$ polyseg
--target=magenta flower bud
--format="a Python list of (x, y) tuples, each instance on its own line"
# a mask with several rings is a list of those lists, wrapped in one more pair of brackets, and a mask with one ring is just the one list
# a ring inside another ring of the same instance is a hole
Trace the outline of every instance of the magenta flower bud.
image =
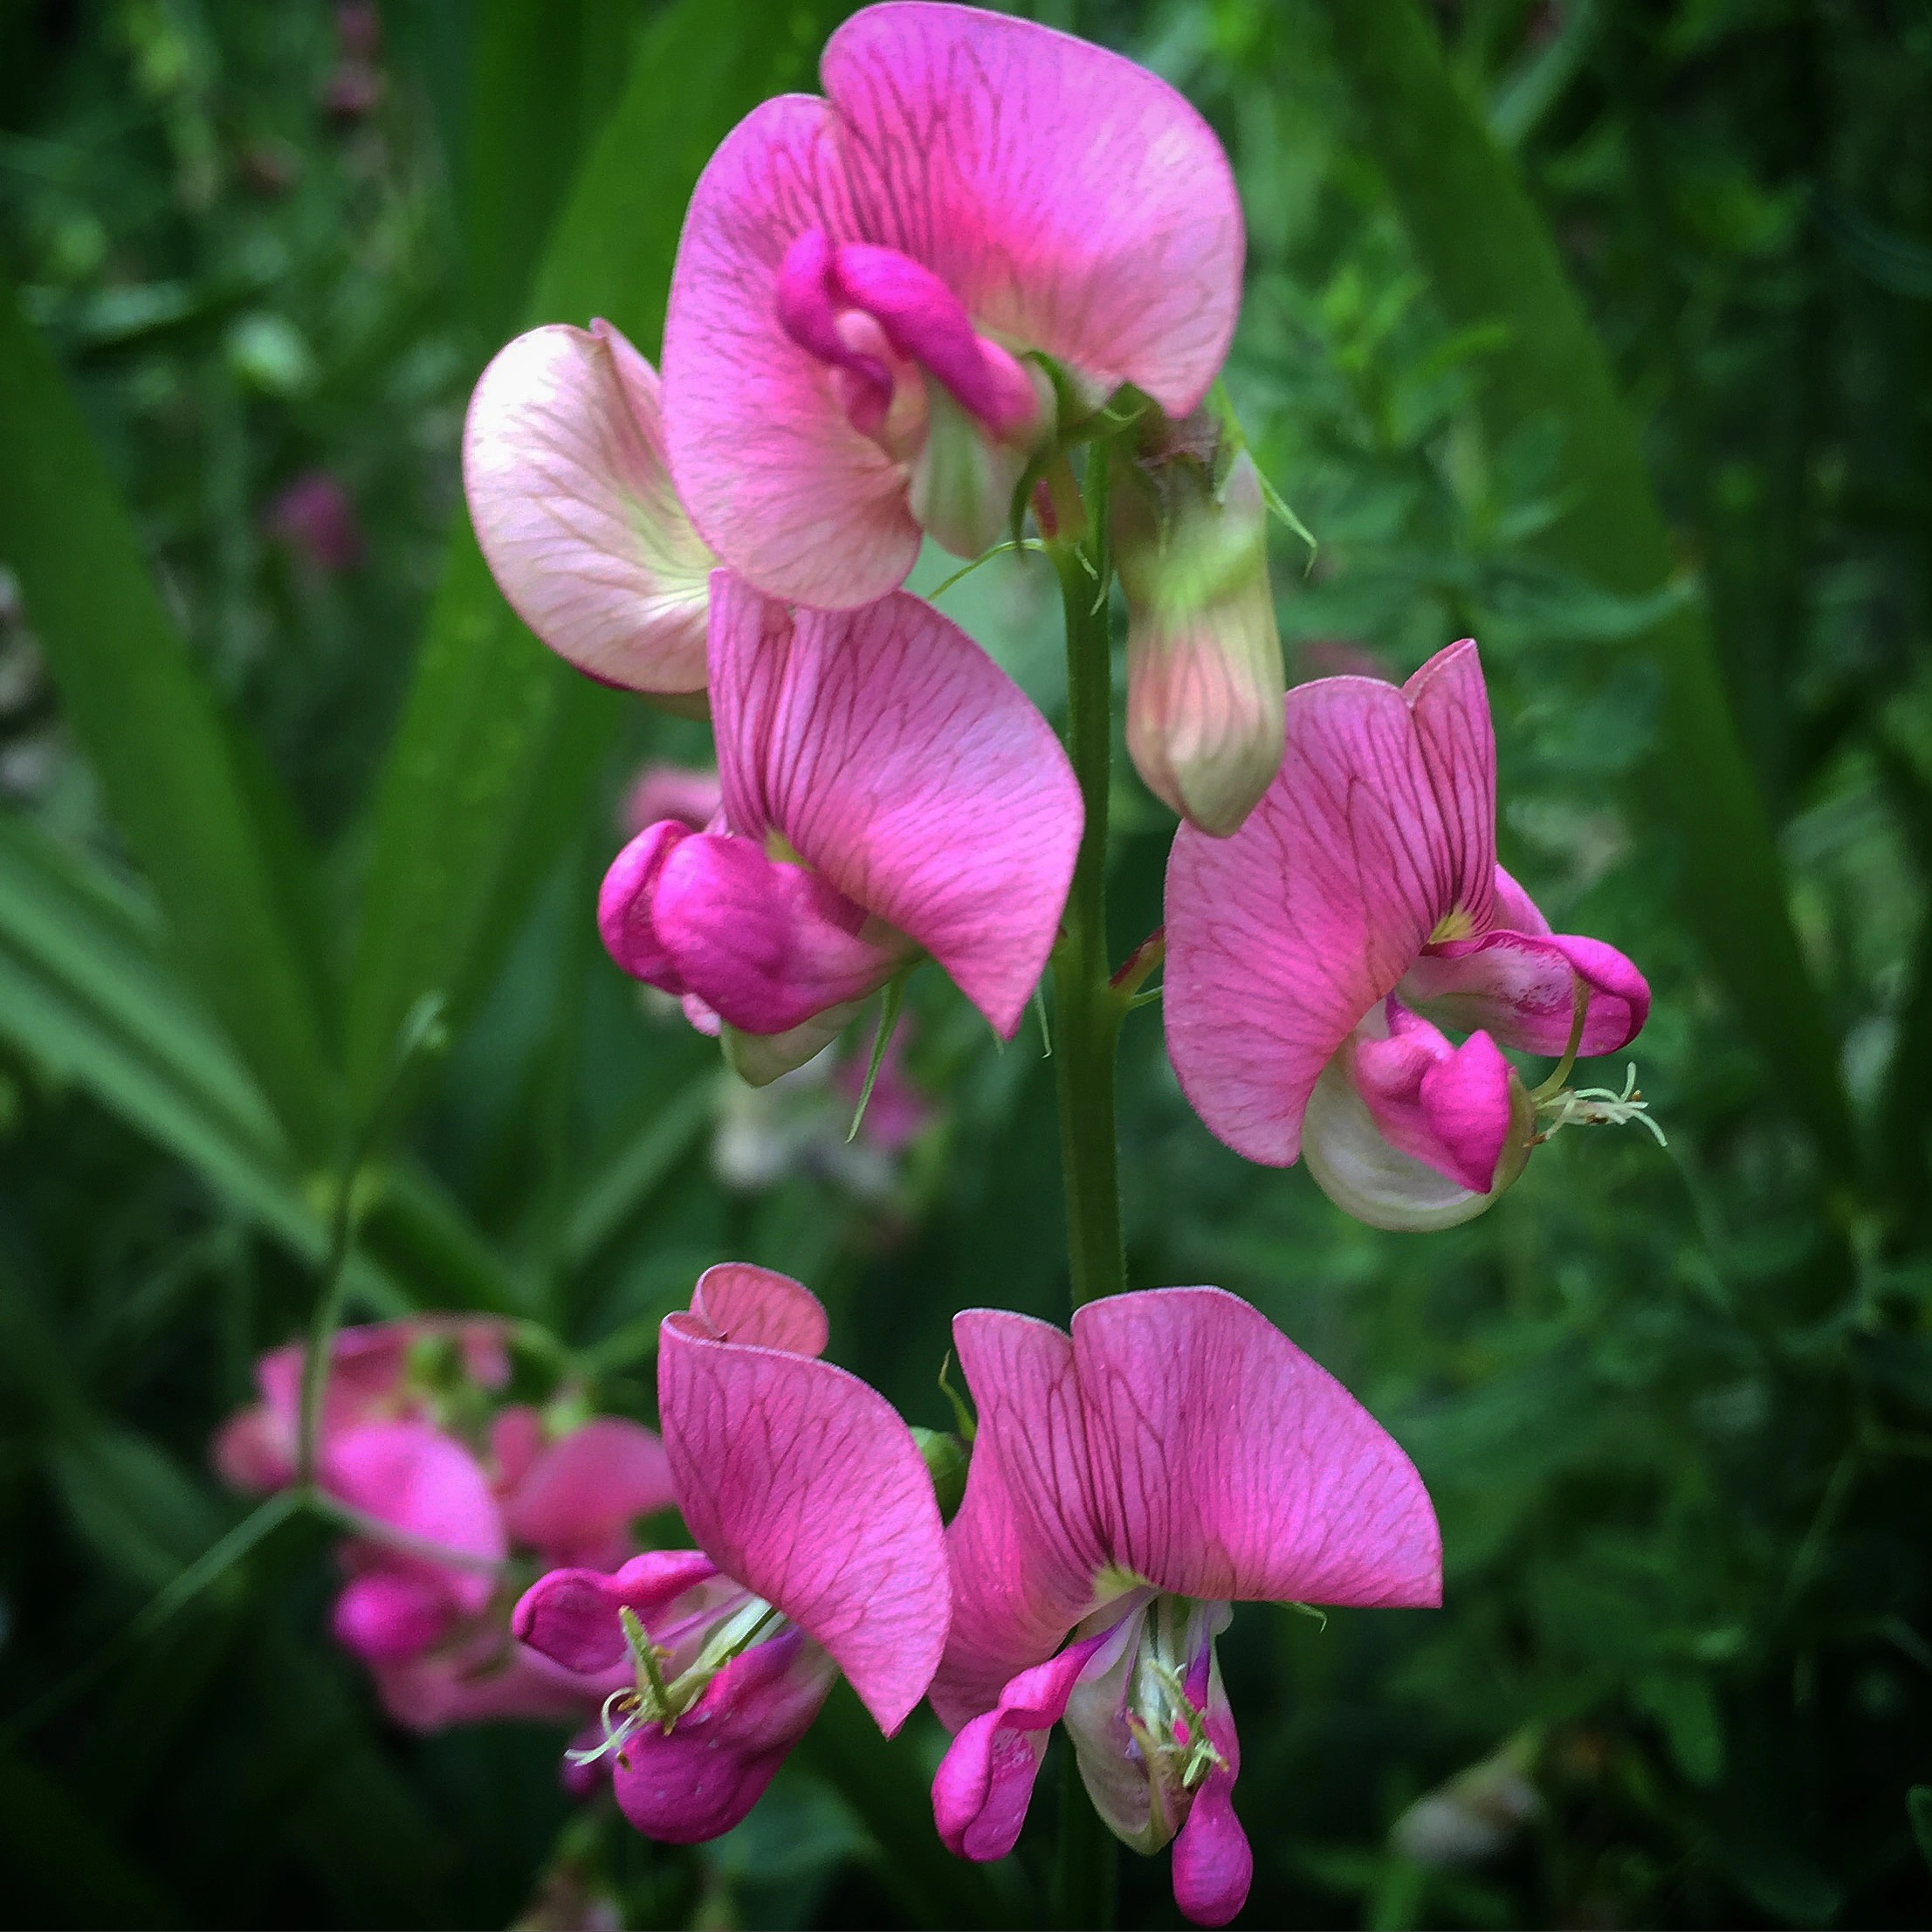
[(1218, 458), (1186, 451), (1135, 464), (1122, 478), (1112, 518), (1118, 569), (1129, 610), (1127, 746), (1148, 787), (1192, 825), (1220, 838), (1237, 830), (1271, 782), (1281, 763), (1285, 675), (1267, 567), (1267, 512), (1258, 473), (1246, 451), (1238, 452), (1217, 487), (1212, 474)]

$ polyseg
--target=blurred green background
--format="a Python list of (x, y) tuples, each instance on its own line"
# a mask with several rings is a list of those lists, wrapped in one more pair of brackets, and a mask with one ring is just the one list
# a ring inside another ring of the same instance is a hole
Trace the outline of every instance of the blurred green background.
[[(922, 1786), (938, 1734), (916, 1725), (889, 1751), (842, 1704), (744, 1827), (701, 1852), (652, 1847), (556, 1787), (557, 1735), (532, 1725), (403, 1735), (327, 1636), (328, 1534), (296, 1520), (244, 1551), (219, 1542), (244, 1510), (209, 1474), (207, 1439), (311, 1305), (333, 1161), (391, 1082), (397, 1029), (424, 992), (443, 997), (451, 1049), (406, 1072), (362, 1208), (351, 1283), (361, 1317), (468, 1305), (542, 1321), (579, 1350), (601, 1403), (649, 1417), (654, 1324), (710, 1260), (750, 1257), (806, 1279), (834, 1311), (834, 1353), (934, 1427), (950, 1313), (985, 1301), (1062, 1317), (1066, 1294), (1050, 1071), (1032, 1028), (1002, 1052), (934, 973), (914, 981), (909, 1071), (932, 1116), (908, 1148), (845, 1151), (842, 1104), (824, 1086), (728, 1094), (710, 1046), (650, 1006), (601, 953), (590, 912), (626, 783), (647, 758), (705, 760), (706, 732), (573, 677), (511, 620), (461, 518), (456, 445), (470, 383), (516, 327), (605, 313), (653, 353), (683, 201), (710, 147), (757, 98), (809, 79), (836, 7), (806, 0), (6, 0), (0, 25), (0, 1917), (58, 1924), (788, 1926), (1037, 1919), (1055, 1779), (1018, 1857), (977, 1890), (932, 1841)], [(1417, 1459), (1442, 1516), (1448, 1599), (1440, 1614), (1241, 1611), (1222, 1651), (1241, 1728), (1256, 1925), (1920, 1924), (1932, 1908), (1932, 8), (1899, 0), (1042, 0), (1037, 15), (1135, 55), (1198, 101), (1233, 154), (1249, 225), (1249, 287), (1228, 384), (1268, 472), (1319, 539), (1274, 555), (1292, 676), (1374, 665), (1399, 676), (1458, 635), (1482, 641), (1501, 740), (1502, 856), (1560, 927), (1613, 940), (1650, 973), (1657, 1007), (1635, 1055), (1669, 1149), (1633, 1131), (1565, 1132), (1491, 1214), (1450, 1234), (1384, 1236), (1344, 1220), (1301, 1174), (1250, 1168), (1213, 1142), (1179, 1099), (1152, 1011), (1129, 1021), (1121, 1085), (1130, 1273), (1137, 1286), (1211, 1280), (1252, 1298), (1361, 1395)], [(1052, 712), (1061, 696), (1053, 588), (1017, 567), (971, 578), (943, 598)], [(1156, 925), (1170, 821), (1118, 765), (1112, 906), (1117, 954)], [(1124, 1922), (1175, 1924), (1163, 1861), (1125, 1860)]]

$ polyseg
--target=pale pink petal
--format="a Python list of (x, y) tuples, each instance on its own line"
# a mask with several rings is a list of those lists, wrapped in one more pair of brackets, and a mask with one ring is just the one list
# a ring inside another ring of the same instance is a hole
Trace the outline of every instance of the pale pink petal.
[(705, 1338), (761, 1347), (815, 1358), (822, 1354), (828, 1339), (828, 1323), (823, 1306), (810, 1290), (793, 1279), (753, 1264), (726, 1262), (707, 1268), (695, 1284), (691, 1313), (703, 1327), (694, 1331)]
[(519, 1599), (512, 1614), (512, 1631), (518, 1640), (574, 1673), (599, 1675), (625, 1665), (629, 1655), (619, 1612), (628, 1606), (650, 1628), (681, 1598), (716, 1582), (718, 1567), (700, 1550), (644, 1551), (612, 1574), (585, 1568), (559, 1569), (543, 1575)]
[(754, 1646), (730, 1661), (668, 1733), (659, 1725), (645, 1724), (631, 1734), (616, 1753), (610, 1774), (616, 1802), (636, 1830), (661, 1843), (691, 1844), (712, 1839), (741, 1822), (817, 1714), (835, 1677), (831, 1660), (795, 1629)]
[(962, 1725), (941, 1762), (932, 1786), (935, 1822), (941, 1840), (954, 1855), (984, 1862), (1003, 1857), (1012, 1851), (1025, 1820), (1034, 1784), (1051, 1727), (1063, 1717), (1069, 1697), (1084, 1670), (1117, 1634), (1110, 1629), (1071, 1645), (1047, 1661), (1020, 1672), (1000, 1688), (996, 1706)]
[(705, 682), (706, 579), (713, 560), (677, 502), (663, 446), (657, 375), (618, 333), (600, 321), (591, 332), (551, 324), (519, 336), (497, 354), (477, 385), (463, 438), (464, 485), (478, 541), (504, 595), (533, 631), (570, 662), (604, 681), (653, 693), (700, 691)]
[(883, 1730), (894, 1732), (925, 1693), (944, 1646), (951, 1606), (944, 1537), (927, 1469), (904, 1423), (877, 1392), (832, 1364), (777, 1350), (707, 1338), (695, 1318), (672, 1317), (662, 1328), (657, 1382), (663, 1430), (683, 1513), (693, 1537), (725, 1573), (786, 1613), (831, 1654)]
[(712, 685), (726, 812), (734, 830), (758, 838), (773, 828), (849, 899), (926, 948), (1001, 1035), (1012, 1037), (1055, 938), (1084, 819), (1077, 783), (1057, 739), (1028, 699), (964, 632), (921, 601), (900, 593), (853, 614), (801, 611), (789, 629), (773, 622), (772, 604), (721, 572), (713, 583)]
[(1571, 1031), (1579, 982), (1591, 996), (1579, 1049), (1585, 1055), (1615, 1052), (1634, 1037), (1647, 1019), (1650, 998), (1647, 980), (1628, 959), (1606, 944), (1585, 937), (1492, 930), (1477, 938), (1447, 942), (1427, 948), (1400, 984), (1399, 994), (1434, 1018), (1461, 1028), (1484, 1028), (1504, 1045), (1552, 1056), (1564, 1052)]
[[(677, 991), (694, 992), (731, 1027), (756, 1035), (783, 1035), (835, 1006), (863, 999), (892, 976), (910, 950), (896, 933), (881, 930), (822, 872), (770, 857), (750, 839), (727, 835), (687, 835), (668, 850), (648, 888), (649, 930), (668, 959)], [(627, 936), (641, 925), (634, 910), (626, 918)], [(640, 963), (649, 957), (640, 943), (632, 954)]]
[[(326, 1445), (320, 1475), (324, 1488), (349, 1505), (417, 1540), (484, 1563), (498, 1563), (507, 1555), (507, 1542), (498, 1502), (484, 1469), (463, 1446), (424, 1422), (368, 1423), (346, 1431)], [(450, 1595), (469, 1612), (481, 1609), (493, 1588), (489, 1573), (478, 1564), (439, 1565), (428, 1558), (396, 1557), (397, 1564), (431, 1570), (445, 1577)]]
[(1238, 307), (1244, 242), (1227, 158), (1200, 115), (1162, 81), (1122, 58), (1030, 24), (960, 6), (867, 8), (832, 36), (822, 67), (830, 102), (790, 96), (755, 109), (715, 154), (694, 192), (673, 277), (665, 346), (671, 461), (697, 522), (723, 555), (772, 594), (822, 607), (856, 607), (902, 582), (918, 547), (900, 470), (851, 425), (831, 373), (780, 327), (775, 297), (787, 251), (806, 232), (892, 250), (937, 274), (984, 337), (1058, 357), (1102, 390), (1132, 381), (1176, 416), (1198, 403), (1225, 358)]
[(1440, 925), (1458, 916), (1475, 932), (1488, 921), (1495, 891), (1493, 767), (1475, 647), (1465, 643), (1438, 655), (1401, 689), (1354, 676), (1316, 681), (1287, 694), (1287, 752), (1280, 774), (1238, 832), (1219, 840), (1184, 824), (1177, 834), (1167, 871), (1165, 1014), (1169, 1052), (1185, 1094), (1212, 1132), (1249, 1159), (1285, 1166), (1300, 1152), (1302, 1117), (1324, 1067), (1366, 1014), (1397, 986)]
[(1453, 1047), (1436, 1028), (1392, 1000), (1387, 1002), (1387, 1037), (1358, 1036), (1347, 1049), (1350, 1076), (1388, 1144), (1479, 1194), (1490, 1192), (1512, 1121), (1511, 1070), (1489, 1035), (1477, 1031), (1460, 1048)]
[(1440, 1544), (1434, 1512), (1420, 1478), (1401, 1448), (1350, 1393), (1248, 1303), (1216, 1288), (1145, 1290), (1089, 1303), (1075, 1313), (1073, 1341), (1108, 1549), (1114, 1559), (1165, 1591), (1204, 1599), (1301, 1601), (1329, 1605), (1431, 1605), (1440, 1600)]
[(614, 1568), (634, 1551), (634, 1521), (672, 1506), (675, 1501), (665, 1453), (655, 1433), (628, 1419), (600, 1415), (544, 1448), (502, 1504), (505, 1526), (512, 1541), (535, 1550), (547, 1564)]
[(1071, 1342), (1065, 1333), (1046, 1323), (1006, 1311), (969, 1310), (954, 1317), (953, 1337), (967, 1385), (978, 1409), (978, 1426), (963, 1502), (946, 1531), (955, 1592), (952, 1633), (932, 1692), (934, 1709), (950, 1729), (993, 1708), (1008, 1680), (1055, 1654), (1076, 1624), (1097, 1606), (1097, 1582), (1108, 1563)]

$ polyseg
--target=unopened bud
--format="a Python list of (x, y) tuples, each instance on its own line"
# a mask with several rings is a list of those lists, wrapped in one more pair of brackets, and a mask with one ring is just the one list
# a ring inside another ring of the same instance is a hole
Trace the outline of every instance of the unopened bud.
[(1489, 1757), (1464, 1770), (1410, 1806), (1391, 1827), (1392, 1848), (1416, 1863), (1439, 1867), (1477, 1862), (1503, 1849), (1523, 1825), (1540, 1810), (1540, 1797), (1530, 1778), (1540, 1745), (1534, 1733), (1523, 1732)]
[(1213, 449), (1206, 457), (1188, 450), (1138, 460), (1116, 493), (1113, 523), (1118, 568), (1129, 612), (1127, 746), (1144, 782), (1184, 819), (1214, 836), (1236, 831), (1278, 772), (1283, 754), (1285, 676), (1267, 567), (1267, 510), (1259, 475), (1246, 451), (1238, 452), (1217, 484)]
[(942, 1520), (949, 1520), (958, 1509), (963, 1497), (971, 1451), (970, 1446), (955, 1434), (912, 1425), (911, 1432), (932, 1479)]

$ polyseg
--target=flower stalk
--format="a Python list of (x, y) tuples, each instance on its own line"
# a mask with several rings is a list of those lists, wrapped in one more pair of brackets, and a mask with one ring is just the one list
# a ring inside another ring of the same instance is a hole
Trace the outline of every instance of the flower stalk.
[(1123, 1004), (1113, 994), (1106, 938), (1105, 878), (1111, 743), (1111, 658), (1108, 596), (1113, 564), (1105, 537), (1108, 465), (1104, 444), (1095, 444), (1086, 463), (1086, 534), (1077, 541), (1058, 540), (1049, 546), (1062, 588), (1069, 684), (1068, 749), (1081, 789), (1085, 824), (1053, 965), (1056, 1013), (1055, 1059), (1073, 1308), (1125, 1289), (1115, 1114), (1115, 1053)]

